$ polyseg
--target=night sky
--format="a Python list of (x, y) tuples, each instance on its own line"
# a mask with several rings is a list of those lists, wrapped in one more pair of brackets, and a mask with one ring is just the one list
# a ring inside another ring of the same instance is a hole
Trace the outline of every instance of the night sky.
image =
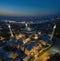
[(60, 14), (60, 0), (0, 0), (0, 16), (1, 14), (5, 15), (3, 14), (12, 15), (18, 15), (23, 16), (36, 15), (50, 15), (54, 14), (52, 15), (59, 14)]

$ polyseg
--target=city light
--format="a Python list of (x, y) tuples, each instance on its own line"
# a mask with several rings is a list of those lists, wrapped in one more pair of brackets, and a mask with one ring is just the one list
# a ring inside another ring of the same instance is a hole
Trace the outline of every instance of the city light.
[[(5, 41), (5, 39), (6, 38), (2, 38), (0, 35), (0, 40), (3, 40), (0, 42), (4, 43), (6, 43), (2, 45), (4, 49), (6, 49), (7, 52), (8, 50), (11, 51), (13, 51), (8, 53), (8, 58), (14, 60), (18, 57), (22, 57), (21, 56), (25, 58), (21, 58), (24, 60), (22, 61), (30, 61), (28, 60), (32, 61), (30, 60), (35, 61), (48, 61), (46, 60), (50, 59), (50, 57), (51, 53), (49, 52), (58, 52), (58, 50), (56, 50), (50, 51), (49, 49), (55, 45), (53, 41), (52, 43), (52, 39), (53, 39), (56, 28), (56, 24), (55, 23), (51, 25), (51, 24), (52, 23), (48, 23), (46, 26), (45, 21), (43, 21), (41, 23), (43, 22), (44, 24), (44, 25), (39, 23), (37, 22), (38, 23), (35, 22), (31, 23), (27, 22), (27, 24), (24, 20), (24, 22), (15, 23), (11, 22), (13, 23), (5, 23), (8, 25), (6, 26), (5, 25), (4, 29), (5, 31), (5, 28), (6, 27), (8, 29), (7, 31), (6, 29), (7, 33), (9, 33), (10, 34), (8, 39), (6, 39), (7, 40), (9, 41)], [(48, 28), (51, 30), (52, 31), (47, 33), (46, 29), (49, 29), (47, 28), (51, 26), (52, 28), (53, 29)], [(49, 34), (51, 34), (51, 38), (50, 36), (51, 39), (48, 38)], [(52, 22), (52, 21), (53, 20), (49, 21)], [(16, 26), (17, 24), (18, 26), (19, 27)], [(50, 20), (46, 21), (47, 22)], [(5, 53), (7, 54), (6, 51)], [(42, 26), (42, 30), (41, 28)], [(8, 38), (8, 34), (7, 35)], [(21, 49), (21, 53), (20, 51)], [(6, 36), (6, 33), (5, 34)]]
[(56, 29), (56, 25), (55, 24), (53, 28)]
[(38, 35), (36, 33), (34, 39), (37, 40), (38, 39)]

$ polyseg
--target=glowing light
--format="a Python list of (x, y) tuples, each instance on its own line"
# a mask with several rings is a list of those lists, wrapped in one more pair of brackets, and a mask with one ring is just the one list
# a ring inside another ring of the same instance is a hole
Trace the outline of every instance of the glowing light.
[(39, 36), (41, 33), (42, 32), (38, 32)]
[(0, 40), (4, 40), (5, 38), (1, 36), (0, 35)]
[(25, 26), (27, 27), (28, 25), (26, 22)]
[(23, 41), (24, 44), (30, 41), (30, 38), (28, 38), (24, 40)]
[(8, 23), (8, 27), (10, 28), (11, 27)]
[(27, 30), (30, 31), (31, 31), (31, 28), (28, 27)]
[(55, 30), (56, 26), (55, 24), (53, 28), (54, 28)]
[(40, 61), (47, 61), (50, 57), (50, 52), (48, 52), (44, 53), (41, 57), (40, 55)]
[(22, 38), (26, 35), (20, 34), (16, 36), (16, 38), (17, 40)]
[(10, 53), (8, 57), (13, 59), (17, 59), (15, 58), (19, 55), (16, 53), (11, 53), (11, 55)]
[(38, 39), (38, 35), (36, 33), (34, 39)]

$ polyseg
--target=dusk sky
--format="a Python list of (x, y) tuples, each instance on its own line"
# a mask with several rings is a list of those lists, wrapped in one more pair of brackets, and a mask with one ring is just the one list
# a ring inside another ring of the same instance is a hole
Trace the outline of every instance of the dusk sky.
[(60, 14), (60, 0), (0, 0), (0, 16), (1, 14), (6, 15), (14, 15), (25, 16), (29, 16), (34, 15), (32, 16), (37, 15), (50, 15), (54, 14), (52, 15), (56, 14)]

